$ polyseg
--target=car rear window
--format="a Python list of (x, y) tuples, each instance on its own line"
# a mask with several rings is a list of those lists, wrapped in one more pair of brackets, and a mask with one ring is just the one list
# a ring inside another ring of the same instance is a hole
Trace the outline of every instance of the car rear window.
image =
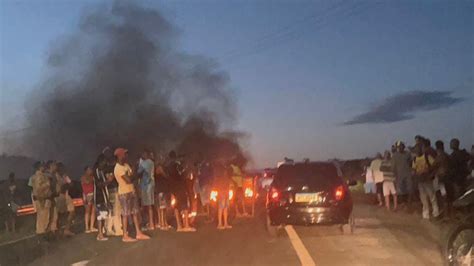
[(340, 183), (342, 182), (341, 178), (338, 176), (336, 167), (332, 164), (328, 163), (310, 163), (306, 164), (284, 165), (279, 167), (277, 173), (275, 182), (280, 185), (289, 185), (302, 183), (313, 184), (325, 184), (330, 185)]

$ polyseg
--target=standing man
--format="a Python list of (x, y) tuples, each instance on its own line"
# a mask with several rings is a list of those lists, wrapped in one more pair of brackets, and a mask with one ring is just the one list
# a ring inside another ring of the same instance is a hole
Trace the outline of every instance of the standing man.
[(197, 230), (190, 226), (189, 219), (189, 211), (185, 177), (185, 171), (181, 164), (178, 160), (175, 152), (171, 151), (169, 154), (169, 159), (170, 161), (167, 167), (168, 176), (170, 177), (171, 191), (174, 196), (176, 201), (175, 206), (175, 215), (177, 226), (177, 232), (194, 232)]
[(372, 176), (373, 176), (376, 187), (377, 198), (378, 202), (378, 206), (382, 207), (383, 205), (383, 195), (382, 197), (383, 191), (383, 182), (384, 180), (383, 173), (380, 168), (381, 168), (382, 160), (382, 155), (379, 153), (377, 153), (376, 157), (371, 163), (370, 167), (372, 171)]
[(106, 163), (105, 167), (104, 172), (108, 180), (111, 180), (107, 185), (107, 189), (109, 194), (109, 198), (111, 210), (105, 223), (106, 223), (107, 232), (108, 236), (123, 236), (122, 223), (121, 212), (121, 208), (120, 203), (118, 197), (118, 183), (114, 176), (114, 171), (116, 160), (112, 150), (108, 147), (103, 149), (103, 150), (101, 155), (105, 157)]
[(57, 203), (61, 188), (61, 182), (57, 172), (58, 169), (57, 164), (55, 161), (48, 161), (46, 165), (46, 176), (49, 178), (50, 182), (52, 197), (51, 205), (50, 228), (51, 232), (54, 234), (57, 232), (58, 228), (58, 212)]
[(48, 233), (50, 230), (50, 220), (52, 213), (53, 201), (52, 203), (53, 196), (50, 179), (45, 174), (45, 165), (41, 162), (36, 162), (34, 165), (35, 173), (31, 179), (34, 204), (36, 208), (36, 234), (41, 235)]
[(407, 202), (407, 207), (410, 208), (413, 200), (414, 194), (414, 187), (413, 180), (411, 174), (411, 163), (412, 161), (410, 153), (405, 150), (405, 144), (401, 141), (397, 141), (395, 146), (397, 151), (393, 155), (393, 168), (396, 179), (396, 183), (397, 193), (399, 197), (403, 197), (403, 200)]
[(15, 179), (15, 175), (12, 171), (9, 175), (8, 179), (5, 183), (5, 189), (1, 191), (6, 194), (4, 194), (5, 200), (6, 207), (6, 213), (5, 222), (6, 232), (10, 232), (15, 233), (16, 229), (16, 213), (19, 207), (18, 202), (18, 196), (19, 196), (17, 183)]
[(433, 167), (435, 172), (435, 178), (434, 182), (435, 190), (439, 189), (443, 200), (443, 207), (445, 215), (448, 218), (451, 214), (451, 205), (454, 198), (454, 184), (449, 176), (449, 155), (445, 152), (444, 147), (444, 143), (438, 139), (435, 144), (437, 155), (435, 159)]
[(415, 176), (418, 181), (418, 186), (420, 197), (423, 207), (422, 215), (423, 219), (430, 219), (430, 207), (429, 205), (431, 201), (432, 213), (433, 217), (436, 218), (439, 216), (439, 210), (435, 192), (433, 184), (434, 175), (433, 170), (434, 158), (428, 154), (424, 153), (425, 149), (424, 144), (422, 150), (420, 146), (415, 147), (416, 158), (414, 159), (413, 166), (413, 171)]
[(155, 202), (154, 201), (155, 197), (154, 194), (155, 184), (155, 180), (154, 176), (155, 170), (154, 162), (151, 160), (149, 151), (145, 150), (142, 154), (142, 159), (139, 164), (138, 173), (141, 177), (140, 182), (141, 204), (142, 206), (148, 214), (148, 223), (147, 230), (155, 230), (153, 215), (154, 211), (153, 210)]
[(465, 191), (467, 184), (467, 176), (469, 175), (468, 164), (470, 157), (466, 150), (460, 150), (460, 141), (455, 138), (451, 140), (450, 145), (452, 152), (450, 158), (451, 166), (450, 164), (451, 175), (453, 179), (455, 185), (456, 191), (456, 196), (461, 195)]
[(214, 164), (213, 171), (214, 175), (213, 184), (214, 187), (217, 191), (217, 196), (218, 218), (218, 223), (217, 230), (231, 229), (233, 227), (228, 224), (228, 210), (230, 202), (230, 198), (229, 193), (230, 185), (233, 181), (229, 176), (229, 172), (226, 167), (222, 160), (217, 160)]
[[(139, 208), (137, 195), (133, 183), (134, 179), (132, 170), (130, 166), (127, 162), (128, 156), (128, 150), (121, 148), (117, 148), (114, 153), (117, 159), (117, 164), (115, 165), (114, 172), (115, 178), (118, 183), (118, 191), (121, 208), (123, 231), (123, 235), (122, 242), (134, 242), (137, 240), (146, 240), (150, 238), (141, 231), (138, 219)], [(128, 230), (128, 218), (132, 216), (136, 232), (136, 239), (130, 237)]]
[(398, 207), (397, 194), (395, 186), (395, 176), (393, 170), (393, 165), (390, 151), (385, 151), (383, 160), (380, 168), (383, 174), (384, 181), (383, 182), (383, 192), (385, 199), (385, 203), (387, 210), (390, 210), (390, 195), (392, 195), (393, 199), (393, 203), (394, 207), (393, 210), (396, 211)]
[(158, 222), (155, 224), (155, 228), (159, 228), (165, 231), (169, 230), (172, 227), (168, 225), (167, 218), (168, 199), (170, 198), (170, 194), (169, 181), (164, 169), (162, 159), (158, 160), (160, 161), (155, 161), (155, 206), (157, 213)]
[[(108, 174), (107, 176), (107, 161), (104, 155), (100, 154), (94, 166), (94, 200), (97, 220), (98, 230), (98, 234), (96, 239), (99, 241), (105, 241), (109, 239), (104, 235), (105, 227), (105, 222), (108, 218), (111, 211), (111, 207), (109, 199), (109, 194), (107, 186), (112, 180)], [(112, 233), (111, 231), (106, 233)]]
[(72, 182), (69, 176), (65, 174), (65, 171), (63, 163), (57, 163), (57, 173), (58, 183), (60, 183), (60, 188), (59, 197), (57, 197), (56, 201), (58, 212), (62, 217), (66, 215), (65, 227), (63, 233), (64, 236), (72, 236), (75, 234), (70, 230), (74, 219), (75, 213), (75, 208), (72, 199), (69, 194), (69, 187), (71, 186)]
[(208, 222), (212, 220), (210, 213), (210, 202), (209, 198), (212, 189), (213, 177), (212, 167), (209, 161), (204, 160), (199, 166), (199, 175), (198, 179), (200, 190), (200, 194), (201, 204), (202, 204), (204, 208), (206, 213), (206, 217)]
[[(232, 173), (232, 180), (234, 184), (236, 197), (235, 198), (235, 205), (236, 217), (249, 216), (249, 215), (246, 210), (245, 206), (245, 202), (243, 186), (243, 174), (240, 167), (237, 162), (237, 160), (235, 160), (230, 165)], [(239, 207), (243, 208), (241, 213)], [(243, 211), (243, 216), (242, 214)]]

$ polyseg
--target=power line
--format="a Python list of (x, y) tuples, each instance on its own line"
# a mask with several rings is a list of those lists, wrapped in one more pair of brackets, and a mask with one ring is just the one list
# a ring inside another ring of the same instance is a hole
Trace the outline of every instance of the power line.
[[(257, 54), (281, 44), (289, 40), (294, 40), (301, 36), (296, 36), (299, 30), (295, 30), (282, 34), (275, 34), (275, 37), (263, 43), (263, 44), (254, 48), (257, 48), (240, 54), (232, 57), (234, 58), (230, 58), (231, 66), (236, 60), (249, 55)], [(319, 19), (315, 21), (314, 27), (312, 29), (317, 31), (320, 30), (329, 24), (328, 20), (331, 16), (340, 15), (348, 17), (353, 16), (359, 12), (360, 12), (363, 6), (361, 5), (354, 5), (345, 9), (341, 8), (335, 9), (334, 7), (332, 14), (328, 14), (324, 17), (319, 17)]]

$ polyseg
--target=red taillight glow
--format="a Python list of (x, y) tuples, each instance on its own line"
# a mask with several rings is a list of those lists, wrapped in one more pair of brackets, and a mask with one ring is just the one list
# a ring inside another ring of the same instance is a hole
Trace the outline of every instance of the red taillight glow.
[(250, 188), (246, 188), (244, 194), (246, 198), (252, 198), (254, 195), (254, 193), (252, 189)]
[(279, 199), (279, 195), (280, 196), (278, 191), (274, 188), (273, 187), (270, 191), (270, 196), (272, 201), (273, 200), (275, 201)]
[(217, 200), (218, 192), (216, 190), (212, 190), (210, 194), (210, 200), (216, 202)]
[(344, 188), (343, 186), (339, 186), (336, 188), (335, 195), (335, 199), (338, 201), (342, 200), (344, 197)]

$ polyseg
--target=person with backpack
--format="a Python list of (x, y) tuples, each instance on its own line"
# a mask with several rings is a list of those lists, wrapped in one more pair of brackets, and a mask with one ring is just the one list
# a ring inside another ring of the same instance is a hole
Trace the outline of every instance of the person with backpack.
[(422, 145), (420, 146), (415, 146), (415, 152), (416, 156), (414, 159), (412, 167), (414, 176), (418, 182), (419, 196), (423, 206), (422, 215), (423, 219), (430, 219), (430, 202), (432, 209), (432, 217), (436, 219), (439, 215), (439, 209), (434, 188), (433, 183), (434, 178), (433, 165), (435, 159), (430, 155), (426, 153), (426, 145)]

